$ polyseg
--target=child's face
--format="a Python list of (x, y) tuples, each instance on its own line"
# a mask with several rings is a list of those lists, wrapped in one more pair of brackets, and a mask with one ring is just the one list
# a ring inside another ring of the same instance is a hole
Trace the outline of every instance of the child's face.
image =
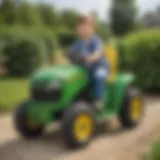
[(93, 36), (95, 31), (94, 27), (90, 24), (86, 23), (82, 23), (78, 25), (77, 28), (77, 33), (80, 38), (86, 40)]

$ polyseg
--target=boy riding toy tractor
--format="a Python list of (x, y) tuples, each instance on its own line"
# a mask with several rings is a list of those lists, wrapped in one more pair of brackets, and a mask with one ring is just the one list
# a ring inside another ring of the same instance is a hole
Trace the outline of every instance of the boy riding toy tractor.
[(124, 127), (128, 128), (136, 126), (141, 120), (143, 113), (143, 101), (142, 96), (139, 90), (132, 85), (135, 79), (134, 75), (126, 73), (117, 72), (117, 68), (118, 60), (117, 54), (113, 47), (106, 48), (106, 57), (109, 63), (110, 67), (109, 77), (106, 79), (106, 83), (107, 89), (104, 97), (103, 106), (104, 106), (101, 112), (97, 111), (92, 105), (92, 92), (90, 88), (87, 71), (83, 65), (83, 58), (79, 55), (71, 57), (72, 61), (76, 63), (76, 64), (61, 65), (53, 67), (54, 68), (45, 69), (37, 73), (32, 77), (30, 87), (30, 99), (20, 104), (17, 109), (15, 116), (15, 124), (17, 131), (21, 133), (21, 135), (27, 138), (34, 138), (40, 136), (43, 132), (46, 126), (57, 121), (57, 120), (61, 122), (61, 126), (64, 140), (66, 144), (72, 147), (76, 147), (83, 146), (87, 144), (91, 141), (96, 128), (96, 122), (99, 121), (109, 119), (110, 117), (117, 116)]

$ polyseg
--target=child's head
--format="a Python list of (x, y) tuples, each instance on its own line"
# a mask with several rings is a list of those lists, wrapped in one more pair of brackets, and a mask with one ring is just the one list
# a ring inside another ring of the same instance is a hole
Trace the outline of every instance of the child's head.
[(94, 19), (91, 15), (82, 15), (84, 16), (80, 16), (77, 27), (77, 32), (78, 36), (82, 39), (87, 40), (94, 35), (96, 28), (96, 23)]

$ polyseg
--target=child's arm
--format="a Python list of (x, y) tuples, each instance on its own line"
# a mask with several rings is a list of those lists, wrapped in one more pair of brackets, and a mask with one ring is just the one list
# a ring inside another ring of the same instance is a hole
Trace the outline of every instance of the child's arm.
[(97, 62), (98, 61), (102, 58), (103, 54), (103, 45), (102, 41), (98, 39), (98, 41), (97, 39), (94, 43), (94, 50), (92, 54), (91, 55), (86, 57), (86, 62), (90, 64), (91, 63)]
[(95, 52), (91, 55), (87, 57), (86, 58), (86, 62), (88, 63), (92, 63), (96, 62), (102, 57), (102, 53), (98, 51)]

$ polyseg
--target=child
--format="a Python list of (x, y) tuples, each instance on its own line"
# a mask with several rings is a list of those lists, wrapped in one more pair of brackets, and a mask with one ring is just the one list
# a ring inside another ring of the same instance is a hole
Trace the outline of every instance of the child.
[(101, 110), (103, 106), (103, 100), (106, 83), (107, 73), (108, 66), (107, 68), (107, 63), (104, 58), (103, 54), (104, 50), (102, 40), (101, 42), (100, 38), (95, 35), (96, 29), (96, 25), (94, 20), (92, 16), (81, 16), (79, 19), (77, 27), (77, 34), (79, 38), (73, 45), (71, 48), (70, 53), (80, 54), (84, 55), (84, 58), (87, 65), (87, 69), (89, 74), (90, 82), (91, 86), (93, 90), (94, 96), (94, 106), (97, 110)]

